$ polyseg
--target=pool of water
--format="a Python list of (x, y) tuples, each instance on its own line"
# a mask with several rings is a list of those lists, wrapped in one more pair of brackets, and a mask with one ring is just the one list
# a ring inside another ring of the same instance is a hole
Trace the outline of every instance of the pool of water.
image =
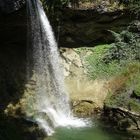
[(51, 136), (45, 139), (46, 140), (134, 140), (134, 139), (136, 140), (140, 140), (140, 139), (135, 137), (131, 134), (130, 133), (122, 132), (121, 133), (113, 130), (113, 129), (105, 127), (106, 126), (102, 126), (100, 125), (96, 124), (91, 127), (77, 128), (57, 128), (56, 131), (53, 136)]

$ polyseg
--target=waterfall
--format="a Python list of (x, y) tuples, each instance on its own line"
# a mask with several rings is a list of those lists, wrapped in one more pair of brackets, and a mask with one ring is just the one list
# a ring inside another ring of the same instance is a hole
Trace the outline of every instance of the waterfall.
[[(35, 99), (32, 104), (31, 102), (32, 110), (35, 110), (34, 118), (40, 127), (44, 129), (47, 134), (50, 135), (53, 133), (55, 128), (59, 126), (74, 126), (78, 127), (81, 126), (85, 126), (85, 122), (72, 116), (71, 109), (70, 111), (69, 99), (68, 95), (65, 89), (64, 82), (63, 69), (60, 64), (59, 59), (60, 61), (59, 54), (57, 44), (53, 33), (52, 28), (47, 17), (39, 0), (27, 0), (27, 9), (29, 17), (28, 16), (29, 22), (29, 26), (28, 37), (30, 36), (29, 40), (30, 40), (29, 44), (30, 46), (27, 51), (28, 63), (27, 70), (28, 70), (29, 74), (28, 75), (29, 79), (34, 73), (36, 81), (35, 90)], [(29, 69), (32, 69), (32, 73), (29, 72), (30, 71)], [(27, 113), (28, 115), (28, 110)]]

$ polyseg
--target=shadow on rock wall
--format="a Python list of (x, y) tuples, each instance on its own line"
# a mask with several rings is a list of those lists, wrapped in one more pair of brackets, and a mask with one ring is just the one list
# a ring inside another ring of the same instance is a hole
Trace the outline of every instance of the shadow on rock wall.
[(9, 103), (15, 104), (18, 103), (24, 92), (26, 80), (27, 71), (26, 70), (26, 64), (27, 36), (27, 21), (26, 8), (24, 7), (19, 10), (20, 11), (15, 11), (11, 13), (8, 14), (4, 13), (0, 13), (0, 140), (27, 140), (38, 139), (38, 137), (43, 137), (44, 135), (38, 129), (38, 125), (33, 122), (27, 121), (29, 120), (24, 119), (24, 115), (25, 114), (21, 115), (21, 112), (18, 113), (22, 116), (19, 117), (7, 116), (4, 112), (5, 109)]
[(123, 11), (103, 12), (99, 12), (95, 10), (78, 10), (66, 9), (62, 11), (63, 14), (61, 23), (60, 24), (60, 41), (59, 39), (60, 46), (65, 47), (71, 47), (69, 48), (78, 47), (87, 46), (91, 47), (95, 45), (108, 43), (112, 43), (114, 41), (114, 37), (112, 35), (108, 30), (112, 30), (116, 32), (120, 32), (121, 31), (127, 27), (129, 22), (131, 21), (131, 17), (127, 11)]
[(10, 102), (17, 102), (21, 96), (23, 92), (25, 82), (26, 78), (26, 31), (27, 31), (26, 26), (26, 12), (25, 8), (24, 8), (20, 10), (20, 11), (9, 14), (0, 14), (0, 62), (0, 108), (2, 112)]

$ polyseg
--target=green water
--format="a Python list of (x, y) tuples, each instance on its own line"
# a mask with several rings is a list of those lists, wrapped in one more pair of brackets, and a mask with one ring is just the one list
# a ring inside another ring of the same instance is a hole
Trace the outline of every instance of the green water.
[[(91, 127), (79, 128), (59, 128), (57, 129), (55, 134), (53, 136), (49, 137), (46, 139), (44, 140), (133, 140), (133, 135), (131, 134), (129, 134), (125, 132), (117, 132), (110, 128), (105, 127), (97, 125), (95, 125)], [(140, 140), (136, 138), (135, 138), (135, 140)]]

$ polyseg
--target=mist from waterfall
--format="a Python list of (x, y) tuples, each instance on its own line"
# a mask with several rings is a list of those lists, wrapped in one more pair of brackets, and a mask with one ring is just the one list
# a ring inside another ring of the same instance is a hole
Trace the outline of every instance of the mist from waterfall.
[[(58, 127), (59, 126), (73, 126), (77, 127), (84, 126), (87, 124), (85, 122), (72, 116), (71, 109), (70, 111), (69, 99), (68, 95), (65, 89), (64, 82), (63, 69), (60, 64), (60, 60), (58, 50), (57, 44), (53, 33), (52, 28), (44, 11), (40, 1), (38, 0), (27, 0), (27, 6), (29, 26), (28, 36), (30, 36), (29, 40), (30, 39), (29, 43), (30, 47), (27, 52), (28, 64), (27, 68), (29, 73), (29, 77), (34, 74), (35, 76), (36, 81), (35, 92), (35, 101), (31, 104), (34, 104), (32, 110), (35, 110), (36, 114), (35, 112), (34, 118), (41, 128), (43, 128), (48, 135), (50, 135), (54, 132), (54, 128)], [(30, 70), (28, 69), (32, 69), (31, 73), (29, 72)], [(27, 113), (28, 115), (28, 110)]]

